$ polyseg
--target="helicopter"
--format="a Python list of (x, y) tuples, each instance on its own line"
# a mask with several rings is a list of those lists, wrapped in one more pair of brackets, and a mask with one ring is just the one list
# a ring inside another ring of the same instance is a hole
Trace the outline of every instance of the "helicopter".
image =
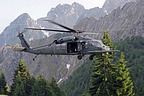
[[(93, 60), (94, 56), (98, 54), (99, 53), (110, 53), (120, 51), (118, 50), (110, 50), (109, 46), (104, 45), (101, 40), (97, 40), (93, 38), (80, 36), (79, 35), (71, 36), (66, 36), (59, 39), (54, 40), (52, 43), (45, 45), (32, 48), (28, 43), (24, 37), (23, 32), (22, 32), (18, 34), (18, 36), (21, 42), (22, 47), (17, 47), (13, 49), (17, 51), (22, 51), (34, 54), (36, 54), (35, 58), (33, 58), (34, 61), (36, 57), (41, 54), (42, 55), (77, 55), (78, 60), (81, 60), (85, 55), (89, 55), (89, 59), (92, 60)], [(32, 30), (38, 30), (51, 31), (58, 32), (69, 33), (80, 34), (85, 32), (86, 31), (75, 30), (70, 28), (63, 25), (50, 20), (45, 20), (52, 23), (65, 29), (67, 30), (46, 29), (32, 28), (27, 28), (25, 29)]]

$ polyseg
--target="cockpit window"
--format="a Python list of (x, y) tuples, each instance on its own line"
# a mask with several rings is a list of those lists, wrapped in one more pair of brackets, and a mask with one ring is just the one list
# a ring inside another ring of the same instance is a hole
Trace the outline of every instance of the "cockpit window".
[(91, 41), (93, 45), (97, 46), (98, 47), (102, 47), (103, 45), (104, 44), (100, 41)]

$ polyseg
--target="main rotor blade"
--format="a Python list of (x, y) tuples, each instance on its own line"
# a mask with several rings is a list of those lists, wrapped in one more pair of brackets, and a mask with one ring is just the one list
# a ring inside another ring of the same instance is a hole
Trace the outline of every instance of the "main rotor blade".
[(60, 30), (50, 29), (45, 29), (33, 28), (27, 28), (25, 29), (35, 30), (39, 30), (50, 31), (61, 32), (72, 33), (74, 32), (64, 30)]
[(77, 33), (77, 31), (68, 27), (65, 26), (55, 22), (50, 20), (45, 20), (43, 21), (48, 21), (54, 24), (66, 29), (74, 33)]
[(97, 35), (101, 33), (97, 33), (89, 32), (80, 33), (83, 35)]

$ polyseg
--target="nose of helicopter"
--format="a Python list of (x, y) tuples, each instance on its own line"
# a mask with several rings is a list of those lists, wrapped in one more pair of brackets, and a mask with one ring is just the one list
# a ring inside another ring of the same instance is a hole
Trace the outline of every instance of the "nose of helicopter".
[(110, 50), (110, 47), (108, 46), (103, 46), (103, 49), (106, 50)]

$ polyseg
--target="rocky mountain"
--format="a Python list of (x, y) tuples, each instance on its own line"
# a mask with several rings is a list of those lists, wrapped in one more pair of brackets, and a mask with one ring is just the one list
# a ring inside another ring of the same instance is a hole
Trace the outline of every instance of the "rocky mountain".
[(62, 5), (60, 4), (56, 6), (57, 7), (51, 9), (50, 12), (48, 12), (47, 16), (43, 18), (38, 19), (37, 21), (40, 26), (47, 28), (57, 28), (57, 26), (55, 26), (52, 24), (48, 22), (44, 21), (45, 20), (52, 20), (58, 22), (67, 26), (68, 27), (73, 27), (73, 26), (76, 22), (79, 17), (85, 10), (85, 8), (81, 5), (75, 2), (71, 5), (67, 4)]
[(110, 14), (103, 17), (98, 20), (97, 20), (94, 18), (87, 18), (79, 22), (76, 26), (79, 29), (85, 30), (89, 30), (95, 32), (101, 32), (105, 29), (108, 29), (110, 31), (109, 33), (112, 39), (115, 40), (123, 39), (127, 37), (135, 36), (139, 35), (140, 36), (144, 36), (144, 10), (143, 12), (144, 7), (143, 6), (144, 2), (143, 0), (139, 0), (136, 2), (132, 2), (125, 4), (122, 8), (120, 7), (111, 12)]
[(85, 10), (77, 20), (77, 22), (78, 22), (83, 19), (86, 18), (92, 18), (90, 17), (97, 19), (97, 20), (101, 17), (105, 16), (106, 15), (106, 11), (105, 13), (104, 10), (102, 8), (96, 7), (95, 8), (87, 9), (85, 9)]
[(94, 7), (96, 8), (86, 9), (81, 5), (75, 2), (71, 5), (67, 4), (62, 5), (60, 4), (56, 6), (57, 7), (51, 9), (50, 12), (48, 12), (47, 16), (39, 19), (37, 20), (38, 24), (42, 27), (49, 28), (58, 28), (58, 26), (56, 26), (48, 22), (44, 21), (45, 20), (52, 20), (64, 25), (66, 25), (68, 27), (73, 28), (74, 25), (81, 20), (88, 17), (92, 17), (98, 19), (103, 16), (106, 15), (106, 14), (102, 8)]
[(134, 2), (138, 0), (106, 0), (102, 8), (104, 11), (105, 9), (105, 12), (109, 13), (115, 9), (119, 7), (123, 7), (126, 3), (130, 2)]
[(32, 19), (27, 13), (23, 13), (25, 14), (22, 14), (18, 17), (11, 23), (10, 24), (9, 26), (4, 29), (4, 30), (0, 35), (0, 46), (6, 45), (8, 44), (12, 45), (10, 44), (15, 44), (19, 42), (18, 38), (17, 37), (18, 33), (23, 31), (27, 31), (25, 34), (27, 39), (29, 40), (38, 39), (46, 37), (43, 33), (39, 31), (35, 31), (35, 33), (32, 32), (34, 31), (26, 30), (25, 29), (25, 28), (30, 27), (40, 27), (36, 24), (38, 23)]
[[(104, 4), (103, 8), (99, 8), (97, 7), (87, 10), (89, 9), (86, 9), (81, 5), (75, 2), (71, 5), (67, 4), (62, 5), (60, 4), (54, 8), (52, 8), (50, 12), (48, 12), (47, 16), (43, 18), (41, 18), (36, 21), (35, 21), (26, 13), (25, 13), (21, 15), (17, 18), (7, 27), (5, 29), (0, 36), (0, 46), (2, 46), (8, 44), (14, 44), (18, 42), (18, 38), (15, 38), (18, 33), (19, 32), (24, 30), (24, 28), (29, 27), (39, 27), (39, 26), (47, 28), (54, 28), (54, 29), (58, 27), (59, 26), (54, 26), (54, 25), (43, 20), (47, 20), (47, 19), (55, 21), (65, 25), (72, 28), (76, 23), (85, 18), (92, 18), (90, 17), (97, 19), (97, 20), (101, 17), (105, 16), (106, 14), (106, 12), (104, 12), (104, 8), (107, 8), (104, 6), (110, 6), (111, 2), (112, 3), (118, 6), (119, 5), (123, 3), (121, 3), (115, 4), (118, 3), (113, 0), (106, 0), (105, 4)], [(25, 34), (27, 39), (31, 40), (36, 38), (39, 39), (45, 37), (44, 34), (46, 34), (46, 36), (48, 32), (43, 34), (42, 32), (35, 31), (35, 33), (31, 33), (31, 31), (30, 31)], [(133, 1), (131, 0), (127, 0), (125, 3), (129, 1)], [(121, 1), (119, 0), (119, 2), (123, 2)], [(107, 3), (108, 2), (110, 3)]]
[(102, 17), (109, 14), (111, 12), (115, 9), (119, 7), (123, 7), (126, 3), (131, 2), (135, 2), (138, 0), (106, 0), (102, 8), (97, 7), (89, 9), (85, 9), (85, 10), (82, 14), (78, 19), (77, 22), (78, 22), (83, 19), (86, 18), (92, 18), (90, 17), (97, 19), (97, 20)]
[[(104, 3), (103, 8), (99, 8), (97, 7), (87, 10), (89, 9), (86, 9), (81, 5), (75, 2), (71, 5), (67, 4), (61, 5), (60, 4), (54, 8), (52, 8), (50, 12), (48, 12), (47, 16), (43, 18), (41, 18), (36, 21), (35, 21), (26, 13), (25, 13), (21, 15), (17, 18), (7, 27), (5, 29), (0, 36), (0, 46), (2, 46), (8, 44), (14, 44), (18, 42), (18, 40), (16, 37), (19, 31), (20, 32), (24, 30), (24, 28), (29, 27), (37, 27), (54, 28), (54, 29), (59, 27), (54, 25), (43, 20), (47, 20), (47, 19), (55, 21), (65, 25), (72, 28), (75, 24), (82, 20), (86, 18), (94, 18), (98, 20), (101, 17), (105, 16), (106, 14), (105, 10), (109, 10), (111, 11), (119, 6), (123, 6), (125, 3), (133, 1), (137, 1), (135, 0), (106, 0), (105, 5)], [(39, 39), (45, 37), (44, 33), (45, 34), (47, 35), (48, 31), (47, 33), (36, 31), (34, 32), (36, 33), (31, 33), (32, 31), (28, 30), (30, 31), (25, 34), (27, 39), (31, 40), (37, 38), (35, 39)]]

